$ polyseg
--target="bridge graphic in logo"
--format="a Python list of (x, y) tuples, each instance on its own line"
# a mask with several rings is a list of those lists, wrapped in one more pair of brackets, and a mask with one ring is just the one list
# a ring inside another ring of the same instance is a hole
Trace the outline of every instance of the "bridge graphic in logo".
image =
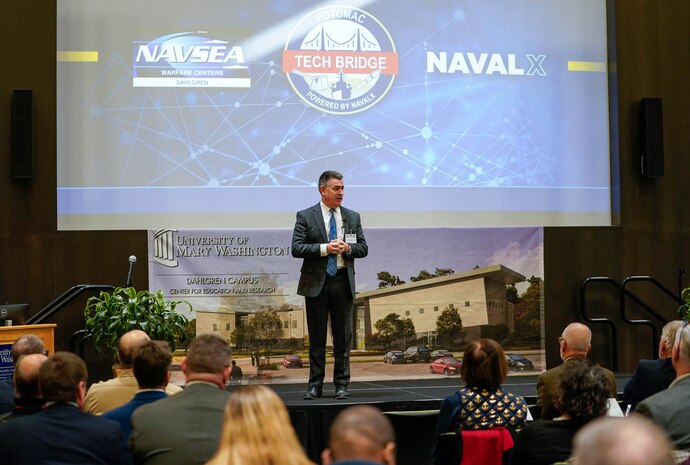
[(164, 266), (169, 267), (177, 267), (179, 262), (175, 259), (174, 244), (174, 236), (177, 231), (176, 229), (165, 229), (156, 231), (153, 238), (154, 244), (154, 260)]

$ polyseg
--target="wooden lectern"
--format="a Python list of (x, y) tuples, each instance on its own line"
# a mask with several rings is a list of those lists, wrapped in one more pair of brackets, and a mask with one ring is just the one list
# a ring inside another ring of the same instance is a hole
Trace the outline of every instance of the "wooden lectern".
[(37, 324), (35, 325), (1, 326), (0, 327), (0, 345), (13, 344), (15, 340), (24, 335), (29, 334), (34, 334), (42, 339), (49, 355), (54, 354), (54, 330), (57, 325), (55, 324)]

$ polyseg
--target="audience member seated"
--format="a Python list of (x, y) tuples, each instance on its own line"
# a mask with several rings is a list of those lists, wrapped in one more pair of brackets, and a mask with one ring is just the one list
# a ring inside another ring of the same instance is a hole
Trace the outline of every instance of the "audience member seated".
[(591, 422), (582, 428), (575, 436), (572, 465), (673, 465), (674, 461), (671, 454), (669, 440), (662, 430), (648, 420), (639, 416), (634, 415), (626, 418), (604, 417)]
[[(552, 419), (558, 416), (560, 412), (555, 408), (556, 390), (556, 385), (561, 374), (570, 361), (579, 358), (586, 358), (591, 348), (591, 342), (592, 334), (590, 329), (586, 325), (579, 323), (571, 323), (565, 329), (559, 339), (559, 344), (560, 356), (563, 361), (563, 363), (540, 374), (537, 381), (537, 405), (541, 406), (541, 419)], [(604, 368), (604, 370), (610, 382), (611, 388), (609, 395), (610, 398), (617, 398), (617, 393), (616, 380), (614, 374), (610, 371)]]
[(15, 406), (14, 411), (0, 414), (0, 422), (6, 422), (23, 416), (37, 413), (43, 408), (45, 403), (42, 397), (39, 382), (39, 370), (43, 363), (47, 360), (47, 356), (43, 354), (29, 354), (20, 356), (16, 364), (14, 375), (15, 395), (14, 402)]
[(132, 429), (129, 439), (136, 463), (150, 465), (205, 464), (217, 449), (223, 424), (224, 409), (229, 396), (228, 392), (223, 390), (230, 373), (230, 362), (231, 350), (226, 341), (216, 333), (201, 334), (193, 340), (182, 363), (182, 370), (186, 379), (186, 385), (183, 392), (141, 407), (132, 413), (131, 424)]
[(659, 358), (654, 360), (640, 360), (636, 368), (631, 377), (624, 387), (622, 400), (628, 403), (633, 411), (638, 403), (650, 396), (667, 388), (672, 383), (676, 376), (675, 370), (672, 365), (671, 356), (672, 350), (677, 332), (682, 327), (684, 322), (681, 320), (675, 320), (666, 324), (663, 328), (658, 350), (658, 354)]
[(610, 382), (605, 372), (601, 367), (586, 359), (576, 357), (565, 367), (558, 382), (556, 403), (560, 416), (552, 420), (538, 420), (529, 424), (519, 432), (512, 451), (510, 463), (514, 465), (547, 465), (568, 459), (572, 453), (572, 441), (574, 436), (581, 427), (590, 421), (606, 414), (608, 397), (610, 392)]
[(128, 440), (131, 430), (130, 424), (133, 412), (142, 405), (148, 404), (166, 397), (165, 388), (170, 379), (170, 368), (172, 360), (172, 354), (166, 342), (160, 341), (148, 341), (133, 350), (132, 370), (138, 384), (139, 390), (132, 400), (117, 408), (104, 413), (103, 417), (118, 421), (121, 426), (124, 438)]
[[(32, 334), (27, 334), (20, 337), (13, 343), (11, 351), (14, 366), (16, 366), (19, 358), (23, 355), (34, 354), (41, 354), (46, 355), (44, 344), (41, 338)], [(14, 411), (15, 406), (14, 402), (15, 392), (14, 378), (10, 377), (0, 381), (0, 414), (6, 413)]]
[(235, 388), (225, 406), (224, 421), (221, 437), (216, 451), (207, 465), (276, 465), (280, 464), (291, 465), (314, 465), (306, 456), (293, 428), (286, 407), (278, 396), (270, 388), (260, 385), (252, 385)]
[[(119, 340), (117, 357), (119, 364), (120, 372), (116, 378), (92, 384), (87, 393), (84, 411), (95, 415), (99, 415), (122, 405), (131, 400), (138, 391), (138, 385), (132, 371), (132, 356), (134, 349), (149, 341), (149, 336), (142, 330), (133, 330), (124, 334)], [(169, 396), (181, 392), (182, 388), (174, 384), (168, 383), (165, 390)]]
[(677, 377), (668, 388), (653, 395), (644, 400), (637, 405), (635, 412), (649, 417), (669, 435), (676, 449), (690, 451), (690, 421), (688, 421), (688, 408), (690, 408), (690, 329), (685, 325), (679, 329), (673, 346), (671, 360)]
[(328, 448), (324, 450), (321, 456), (323, 465), (396, 465), (396, 445), (393, 427), (389, 419), (376, 408), (372, 406), (359, 405), (346, 408), (337, 415), (330, 428)]
[(39, 383), (47, 406), (41, 411), (0, 425), (0, 463), (18, 465), (53, 464), (87, 464), (91, 465), (106, 464), (132, 464), (131, 456), (118, 424), (111, 420), (90, 415), (81, 411), (86, 392), (87, 372), (85, 363), (76, 355), (66, 352), (57, 352), (41, 365), (39, 372)]
[[(441, 434), (463, 430), (482, 430), (498, 427), (506, 427), (513, 433), (526, 424), (527, 408), (524, 399), (502, 389), (501, 384), (505, 381), (507, 374), (507, 365), (503, 349), (497, 342), (491, 339), (481, 339), (469, 343), (464, 353), (461, 369), (461, 375), (466, 385), (454, 394), (444, 399), (441, 405), (435, 433), (435, 444)], [(436, 463), (435, 445), (431, 455)]]

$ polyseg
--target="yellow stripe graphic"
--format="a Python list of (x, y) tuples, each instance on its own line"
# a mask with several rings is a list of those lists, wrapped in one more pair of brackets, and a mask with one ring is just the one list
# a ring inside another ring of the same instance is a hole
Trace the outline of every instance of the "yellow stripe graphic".
[(99, 56), (98, 51), (57, 51), (57, 62), (98, 62)]
[(607, 64), (604, 62), (598, 62), (576, 61), (568, 61), (568, 71), (589, 72), (605, 72), (607, 69)]

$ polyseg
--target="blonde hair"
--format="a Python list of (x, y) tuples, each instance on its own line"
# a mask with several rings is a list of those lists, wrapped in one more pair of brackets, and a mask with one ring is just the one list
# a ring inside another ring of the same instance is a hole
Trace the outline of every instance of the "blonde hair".
[(225, 407), (225, 418), (218, 451), (206, 465), (314, 465), (307, 457), (292, 427), (287, 410), (280, 398), (271, 389), (261, 385), (248, 385), (239, 387), (233, 391)]

